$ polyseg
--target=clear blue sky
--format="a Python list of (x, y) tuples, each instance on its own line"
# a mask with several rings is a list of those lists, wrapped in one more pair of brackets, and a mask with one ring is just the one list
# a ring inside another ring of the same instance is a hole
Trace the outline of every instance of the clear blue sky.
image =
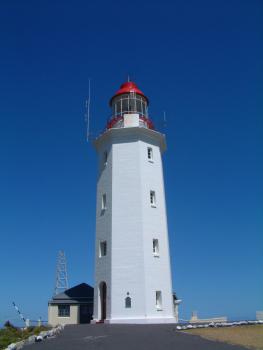
[(0, 321), (17, 318), (10, 302), (16, 301), (26, 317), (47, 319), (47, 301), (53, 293), (57, 252), (60, 248), (66, 250), (70, 286), (83, 282), (93, 284), (95, 217), (96, 157), (93, 147), (85, 142), (84, 101), (88, 92), (88, 77), (92, 79), (92, 130), (94, 134), (103, 129), (109, 114), (108, 100), (129, 74), (150, 99), (150, 114), (158, 127), (164, 109), (167, 113), (168, 125), (166, 129), (168, 150), (164, 157), (164, 163), (174, 290), (183, 300), (180, 310), (180, 318), (188, 318), (192, 310), (198, 310), (200, 317), (226, 315), (232, 318), (255, 318), (255, 310), (263, 310), (263, 243), (262, 239), (263, 175), (262, 157), (263, 111), (263, 45), (263, 1), (218, 0), (182, 1), (99, 1), (6, 1), (1, 1), (0, 10), (0, 233)]

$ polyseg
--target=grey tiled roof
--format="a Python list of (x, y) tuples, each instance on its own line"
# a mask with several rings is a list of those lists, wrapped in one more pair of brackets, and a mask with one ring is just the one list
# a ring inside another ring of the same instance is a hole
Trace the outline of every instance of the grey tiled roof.
[(82, 283), (78, 285), (68, 289), (61, 293), (54, 296), (53, 297), (49, 302), (49, 304), (70, 304), (89, 303), (93, 303), (93, 297), (94, 291), (93, 287), (92, 287), (85, 283)]

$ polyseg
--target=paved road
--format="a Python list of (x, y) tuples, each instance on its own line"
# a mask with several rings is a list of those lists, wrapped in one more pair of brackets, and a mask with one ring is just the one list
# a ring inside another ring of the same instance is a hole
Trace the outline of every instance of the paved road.
[(46, 340), (40, 343), (36, 343), (25, 347), (26, 350), (99, 350), (167, 350), (171, 349), (178, 350), (244, 350), (244, 347), (228, 345), (224, 343), (212, 342), (193, 335), (183, 333), (175, 330), (175, 325), (108, 325), (104, 324), (90, 325), (86, 325), (66, 326), (64, 330), (55, 338)]

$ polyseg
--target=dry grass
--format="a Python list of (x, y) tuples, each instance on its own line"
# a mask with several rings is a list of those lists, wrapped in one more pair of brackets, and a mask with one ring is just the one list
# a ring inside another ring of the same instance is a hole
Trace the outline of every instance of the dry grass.
[(225, 327), (219, 328), (204, 328), (187, 330), (187, 333), (195, 334), (207, 339), (212, 340), (230, 343), (230, 344), (241, 345), (252, 349), (263, 350), (263, 325), (249, 325), (247, 326), (243, 326), (224, 328)]

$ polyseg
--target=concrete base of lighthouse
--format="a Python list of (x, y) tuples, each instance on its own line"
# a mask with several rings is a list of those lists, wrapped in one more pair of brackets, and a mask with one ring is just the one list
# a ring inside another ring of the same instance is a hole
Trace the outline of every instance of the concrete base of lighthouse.
[[(177, 318), (120, 318), (118, 319), (106, 319), (102, 322), (104, 323), (107, 324), (174, 324), (178, 323), (176, 319)], [(103, 321), (96, 320), (92, 320), (91, 323), (93, 324), (100, 323)]]
[(170, 324), (177, 323), (175, 318), (154, 318), (130, 319), (131, 318), (127, 319), (122, 318), (124, 319), (117, 319), (105, 320), (105, 323), (114, 324)]

